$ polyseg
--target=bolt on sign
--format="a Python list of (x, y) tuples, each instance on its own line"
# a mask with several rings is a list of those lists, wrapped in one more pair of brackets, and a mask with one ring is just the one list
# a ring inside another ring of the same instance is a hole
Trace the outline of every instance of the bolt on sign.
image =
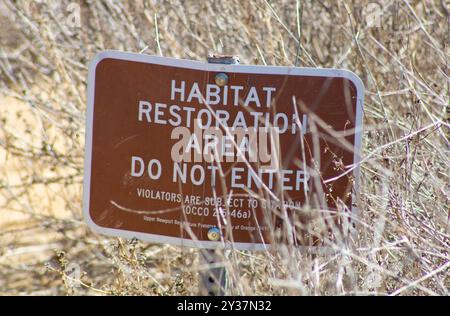
[(215, 64), (129, 53), (108, 51), (97, 54), (89, 68), (84, 191), (84, 210), (87, 221), (94, 230), (108, 235), (142, 239), (147, 241), (206, 248), (233, 246), (238, 249), (259, 250), (281, 239), (302, 246), (321, 245), (323, 236), (330, 235), (330, 227), (343, 227), (344, 219), (356, 215), (355, 199), (358, 191), (359, 155), (361, 143), (362, 113), (364, 90), (361, 80), (353, 73), (345, 70)]

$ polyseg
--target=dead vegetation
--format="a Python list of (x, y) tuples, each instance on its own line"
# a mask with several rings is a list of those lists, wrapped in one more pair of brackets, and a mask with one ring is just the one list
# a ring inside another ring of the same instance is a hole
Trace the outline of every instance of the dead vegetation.
[(231, 252), (226, 262), (231, 284), (229, 294), (301, 294), (448, 295), (450, 285), (449, 162), (449, 5), (444, 1), (381, 0), (379, 20), (369, 20), (368, 1), (242, 1), (238, 0), (216, 1), (52, 1), (4, 0), (0, 3), (0, 226), (0, 294), (85, 294), (152, 295), (195, 294), (197, 290), (198, 250), (101, 237), (91, 232), (83, 222), (81, 208), (86, 97), (87, 63), (100, 50), (113, 49), (204, 61), (209, 52), (238, 54), (243, 64), (280, 65), (347, 68), (363, 78), (366, 89), (365, 100), (359, 236), (354, 249), (337, 247), (335, 255), (312, 255), (281, 247), (275, 252)]

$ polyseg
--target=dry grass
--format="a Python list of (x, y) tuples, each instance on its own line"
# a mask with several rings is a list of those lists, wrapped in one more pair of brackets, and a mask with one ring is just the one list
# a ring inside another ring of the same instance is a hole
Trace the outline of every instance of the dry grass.
[[(0, 255), (0, 294), (141, 294), (150, 295), (195, 294), (197, 290), (198, 250), (101, 237), (91, 232), (83, 222), (81, 211), (86, 97), (87, 63), (99, 50), (114, 49), (204, 61), (209, 52), (237, 53), (244, 64), (290, 65), (346, 68), (360, 75), (366, 87), (364, 122), (362, 176), (360, 206), (361, 219), (357, 242), (353, 249), (337, 246), (334, 255), (313, 255), (282, 247), (275, 252), (252, 253), (233, 251), (226, 262), (232, 284), (229, 294), (301, 294), (448, 295), (450, 286), (449, 167), (449, 122), (448, 118), (449, 88), (449, 5), (442, 1), (383, 1), (380, 27), (369, 27), (364, 13), (365, 1), (192, 1), (80, 1), (81, 24), (79, 28), (70, 1), (1, 0), (0, 5)], [(79, 280), (75, 270), (80, 267)]]

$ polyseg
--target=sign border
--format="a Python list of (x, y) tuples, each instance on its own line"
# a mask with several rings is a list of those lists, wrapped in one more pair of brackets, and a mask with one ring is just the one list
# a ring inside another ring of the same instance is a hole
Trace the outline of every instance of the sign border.
[[(364, 85), (360, 78), (352, 72), (344, 69), (318, 68), (308, 68), (289, 66), (265, 66), (233, 64), (215, 64), (189, 60), (110, 50), (106, 50), (96, 54), (89, 65), (88, 73), (86, 126), (85, 135), (85, 154), (83, 188), (83, 216), (88, 226), (95, 231), (108, 236), (128, 238), (136, 238), (144, 241), (190, 247), (211, 249), (218, 248), (232, 248), (242, 250), (267, 250), (271, 248), (271, 244), (259, 243), (225, 243), (221, 241), (201, 241), (183, 238), (160, 235), (103, 227), (96, 224), (92, 219), (89, 212), (91, 175), (92, 153), (93, 122), (96, 68), (101, 61), (108, 58), (145, 63), (205, 71), (238, 73), (311, 76), (347, 78), (355, 85), (357, 92), (356, 117), (355, 124), (355, 148), (353, 166), (353, 174), (355, 181), (355, 190), (356, 194), (352, 194), (352, 216), (356, 218), (359, 214), (359, 210), (355, 205), (359, 195), (360, 177), (360, 156), (362, 137), (362, 127), (364, 96)], [(323, 250), (328, 247), (317, 247), (299, 246), (300, 249), (308, 250), (320, 248)], [(353, 230), (353, 236), (357, 231)]]

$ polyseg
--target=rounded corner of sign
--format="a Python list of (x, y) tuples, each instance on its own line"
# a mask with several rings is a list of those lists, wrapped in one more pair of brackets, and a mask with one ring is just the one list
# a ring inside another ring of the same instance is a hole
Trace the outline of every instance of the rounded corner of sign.
[(356, 74), (353, 72), (349, 70), (342, 70), (343, 76), (345, 78), (352, 82), (354, 84), (358, 94), (358, 98), (361, 98), (364, 94), (365, 89), (364, 84), (360, 77)]
[(107, 51), (102, 51), (97, 53), (93, 58), (90, 63), (89, 67), (90, 71), (95, 71), (98, 65), (105, 59), (113, 57), (114, 51), (106, 50)]
[(84, 222), (86, 223), (88, 227), (94, 231), (99, 233), (103, 233), (104, 229), (105, 228), (101, 226), (96, 223), (95, 222), (91, 217), (89, 209), (85, 209), (83, 219), (84, 217)]

